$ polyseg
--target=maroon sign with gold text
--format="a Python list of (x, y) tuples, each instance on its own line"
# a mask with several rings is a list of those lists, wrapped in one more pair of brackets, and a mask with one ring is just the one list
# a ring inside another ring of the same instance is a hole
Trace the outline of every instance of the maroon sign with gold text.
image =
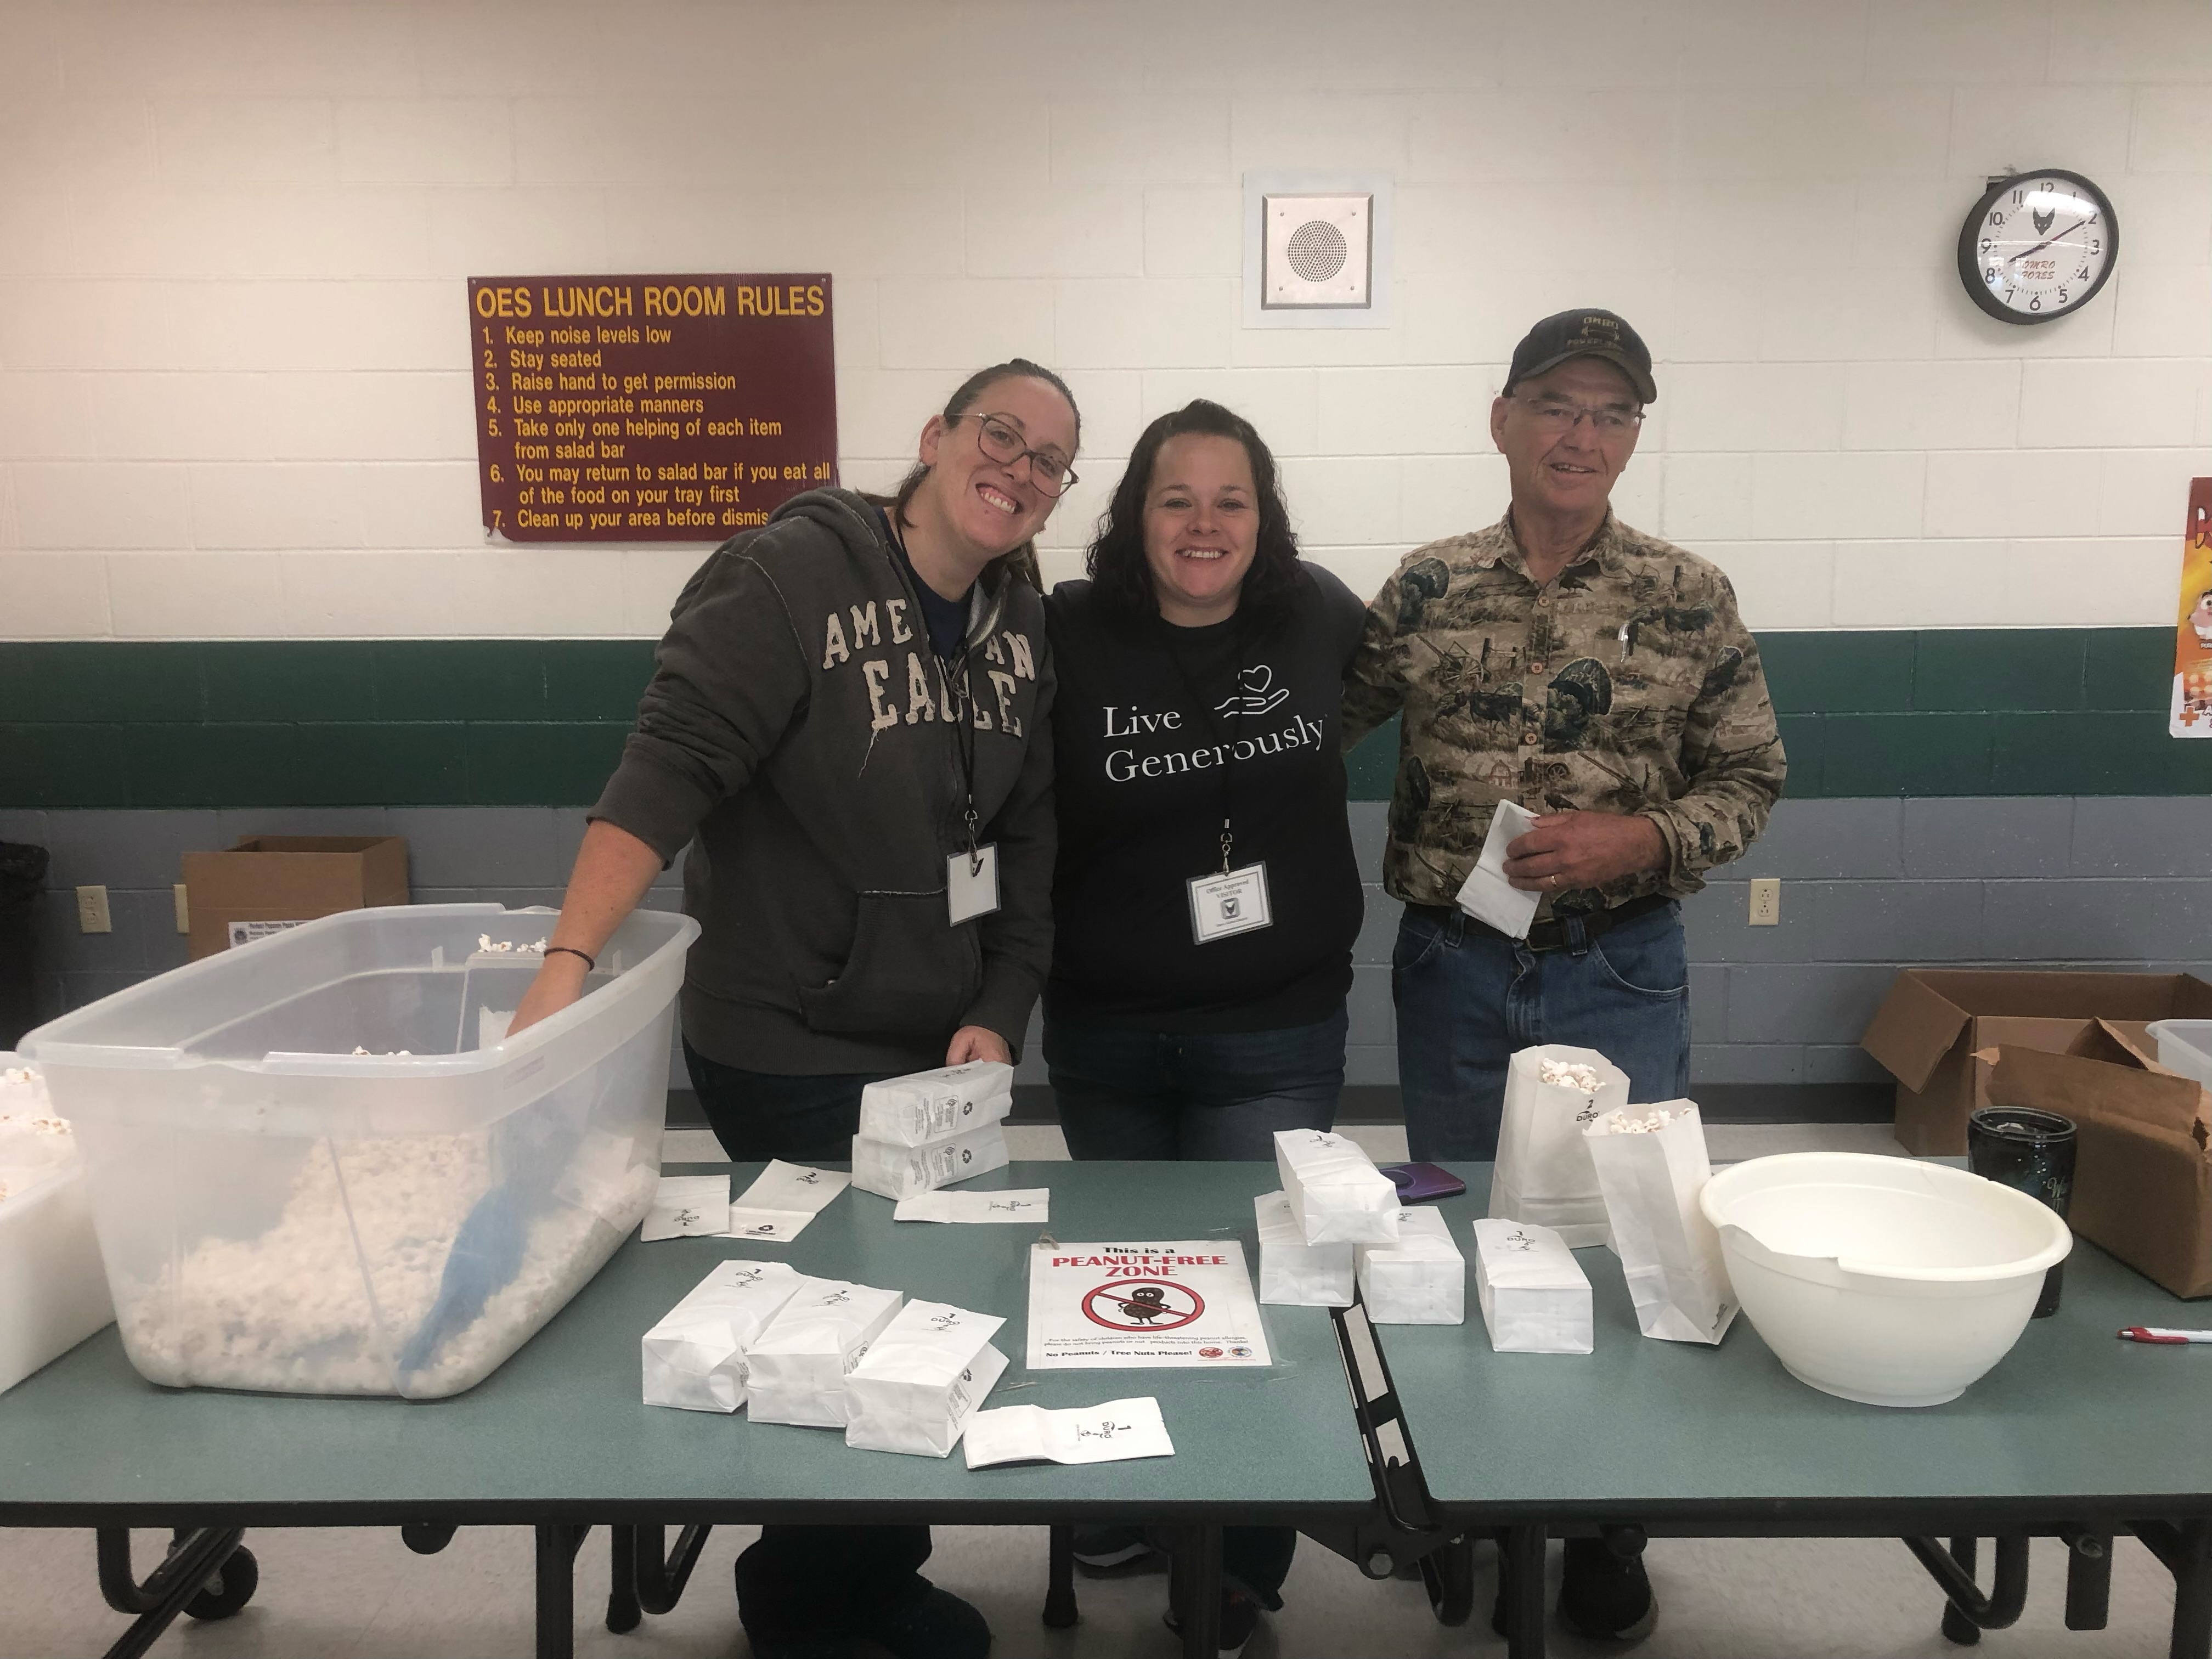
[(836, 441), (830, 276), (821, 275), (471, 277), (468, 285), (483, 520), (486, 531), (520, 542), (717, 541), (760, 523), (788, 496), (836, 481)]

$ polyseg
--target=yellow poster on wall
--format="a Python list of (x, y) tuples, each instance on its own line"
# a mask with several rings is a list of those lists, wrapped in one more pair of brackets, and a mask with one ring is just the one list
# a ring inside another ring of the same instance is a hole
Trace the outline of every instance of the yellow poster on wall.
[(2185, 530), (2170, 732), (2176, 738), (2212, 738), (2212, 477), (2191, 480)]

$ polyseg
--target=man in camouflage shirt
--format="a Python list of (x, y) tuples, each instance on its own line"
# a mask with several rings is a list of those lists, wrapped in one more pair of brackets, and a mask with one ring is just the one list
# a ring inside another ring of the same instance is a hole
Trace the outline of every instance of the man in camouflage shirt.
[[(1634, 450), (1643, 405), (1656, 398), (1644, 343), (1617, 316), (1595, 310), (1565, 313), (1540, 323), (1522, 342), (1492, 416), (1493, 440), (1508, 459), (1512, 505), (1499, 524), (1413, 550), (1372, 602), (1346, 688), (1346, 742), (1403, 711), (1385, 870), (1387, 889), (1408, 904), (1398, 953), (1401, 1065), (1413, 1157), (1492, 1158), (1506, 1055), (1534, 1042), (1599, 1047), (1631, 1074), (1639, 1102), (1679, 1096), (1686, 1084), (1686, 989), (1674, 900), (1700, 890), (1709, 869), (1741, 855), (1763, 828), (1786, 770), (1758, 653), (1725, 575), (1701, 557), (1621, 524), (1610, 514), (1610, 489)], [(1543, 894), (1528, 942), (1516, 945), (1453, 908), (1502, 797), (1543, 816), (1508, 849), (1513, 884)], [(1441, 1004), (1422, 994), (1439, 939), (1450, 953), (1481, 951), (1508, 982), (1451, 985)], [(1624, 1041), (1623, 1019), (1650, 1034)]]
[[(1407, 904), (1393, 960), (1401, 1088), (1412, 1158), (1486, 1160), (1495, 1158), (1508, 1060), (1515, 1050), (1547, 1042), (1598, 1048), (1629, 1075), (1637, 1103), (1680, 1097), (1687, 1089), (1687, 964), (1676, 899), (1700, 890), (1706, 871), (1747, 851), (1782, 788), (1786, 767), (1754, 641), (1741, 623), (1729, 580), (1710, 562), (1613, 519), (1610, 491), (1634, 451), (1644, 405), (1656, 399), (1649, 350), (1621, 318), (1591, 308), (1540, 321), (1520, 344), (1492, 413), (1492, 436), (1508, 461), (1512, 504), (1500, 524), (1415, 550), (1373, 600), (1348, 678), (1342, 729), (1347, 746), (1397, 711), (1403, 714), (1385, 865), (1386, 888)], [(1634, 1546), (1571, 1539), (1558, 1610), (1564, 1623), (1592, 1638), (1636, 1640), (1656, 1624), (1656, 1606)], [(1455, 905), (1502, 798), (1541, 815), (1506, 851), (1512, 885), (1543, 895), (1526, 941), (1493, 931)]]

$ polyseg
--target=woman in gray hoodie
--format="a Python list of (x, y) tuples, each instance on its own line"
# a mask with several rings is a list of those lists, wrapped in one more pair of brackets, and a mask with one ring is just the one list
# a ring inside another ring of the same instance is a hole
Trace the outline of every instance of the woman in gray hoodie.
[[(837, 489), (808, 491), (715, 550), (678, 599), (633, 734), (590, 819), (542, 969), (513, 1022), (516, 1031), (574, 1002), (610, 934), (686, 845), (684, 909), (702, 924), (681, 995), (685, 1059), (703, 1109), (732, 1161), (848, 1158), (863, 1085), (878, 1079), (975, 1059), (1012, 1060), (1050, 964), (1054, 817), (1050, 795), (1052, 674), (1030, 544), (1071, 483), (1080, 424), (1071, 393), (1052, 372), (1019, 358), (971, 376), (921, 430), (917, 463), (890, 503)], [(769, 1527), (736, 1567), (741, 1617), (759, 1659), (889, 1650), (900, 1659), (980, 1659), (990, 1639), (981, 1614), (918, 1576), (930, 1550), (927, 1528)]]

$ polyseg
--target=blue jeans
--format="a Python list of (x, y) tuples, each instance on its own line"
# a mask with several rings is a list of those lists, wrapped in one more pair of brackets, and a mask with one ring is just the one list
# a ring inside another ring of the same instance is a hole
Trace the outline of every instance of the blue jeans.
[(1574, 946), (1539, 952), (1504, 937), (1452, 907), (1407, 906), (1392, 959), (1400, 1073), (1410, 1157), (1416, 1161), (1494, 1161), (1509, 1060), (1513, 1052), (1536, 1044), (1556, 1043), (1596, 1048), (1630, 1077), (1632, 1103), (1680, 1098), (1688, 1088), (1689, 1017), (1686, 952), (1677, 905), (1668, 904)]
[[(1276, 1130), (1332, 1127), (1343, 1086), (1347, 1012), (1343, 1007), (1313, 1024), (1255, 1032), (1207, 1034), (1162, 1033), (1079, 1024), (1047, 1015), (1042, 1047), (1069, 1154), (1077, 1160), (1273, 1160)], [(1227, 1581), (1270, 1610), (1277, 1610), (1297, 1537), (1290, 1528), (1225, 1526), (1223, 1531), (1223, 1565)]]
[(784, 1075), (757, 1073), (730, 1066), (700, 1054), (687, 1041), (682, 1045), (684, 1060), (700, 1104), (727, 1158), (733, 1162), (764, 1162), (776, 1158), (808, 1164), (848, 1159), (858, 1124), (862, 1088), (888, 1074)]
[(1070, 1156), (1077, 1159), (1273, 1161), (1276, 1130), (1332, 1127), (1343, 1086), (1347, 1014), (1342, 1007), (1313, 1024), (1265, 1031), (1207, 1034), (1164, 1033), (1081, 1024), (1046, 1015), (1042, 1047)]

